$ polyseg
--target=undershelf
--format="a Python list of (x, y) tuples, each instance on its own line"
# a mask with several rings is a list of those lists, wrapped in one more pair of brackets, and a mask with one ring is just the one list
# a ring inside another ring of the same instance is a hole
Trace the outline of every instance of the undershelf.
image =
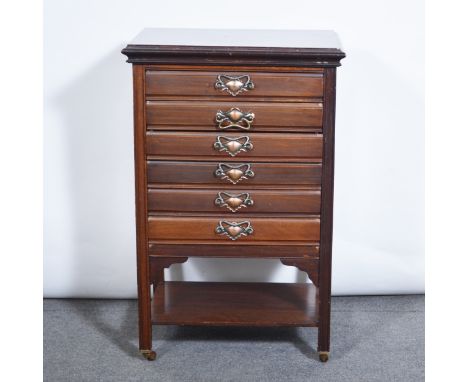
[(152, 323), (160, 325), (201, 325), (224, 326), (318, 326), (318, 315), (316, 307), (316, 289), (313, 284), (299, 283), (258, 283), (192, 282), (165, 282), (158, 285), (152, 303)]

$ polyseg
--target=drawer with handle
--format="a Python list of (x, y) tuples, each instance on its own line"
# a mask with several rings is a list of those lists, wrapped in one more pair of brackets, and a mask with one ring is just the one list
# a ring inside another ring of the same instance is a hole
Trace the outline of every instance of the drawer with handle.
[(252, 190), (245, 188), (236, 190), (194, 189), (149, 189), (147, 200), (149, 213), (167, 213), (171, 212), (184, 213), (222, 213), (230, 215), (237, 215), (243, 213), (281, 213), (304, 214), (320, 214), (320, 188), (299, 190)]
[(266, 102), (228, 102), (200, 101), (196, 102), (182, 101), (146, 101), (146, 121), (148, 130), (187, 130), (230, 131), (271, 131), (276, 132), (287, 131), (310, 132), (320, 132), (322, 128), (322, 119), (323, 107), (322, 103), (305, 102), (301, 103), (283, 102), (272, 103)]
[(146, 134), (146, 154), (169, 157), (182, 157), (186, 156), (197, 157), (208, 157), (208, 159), (219, 160), (223, 158), (248, 158), (252, 160), (267, 158), (275, 158), (282, 161), (284, 158), (301, 159), (308, 161), (321, 161), (322, 154), (323, 138), (321, 134), (281, 134), (261, 133), (251, 134), (228, 132), (219, 133), (197, 132), (171, 132), (151, 131)]
[(200, 162), (178, 161), (169, 161), (151, 160), (147, 162), (147, 180), (149, 184), (229, 184), (233, 185), (242, 184), (242, 187), (249, 185), (321, 185), (321, 164), (303, 163), (266, 163), (262, 162), (250, 163)]
[(180, 241), (300, 241), (318, 241), (320, 236), (320, 218), (287, 218), (239, 217), (226, 219), (214, 217), (172, 217), (156, 216), (148, 218), (148, 239), (155, 241), (167, 241), (171, 240)]
[(237, 72), (177, 71), (153, 70), (149, 69), (146, 73), (146, 94), (158, 96), (204, 96), (229, 98), (234, 97), (244, 98), (255, 97), (282, 97), (318, 98), (323, 96), (323, 74), (321, 70), (314, 71), (307, 73), (293, 73)]

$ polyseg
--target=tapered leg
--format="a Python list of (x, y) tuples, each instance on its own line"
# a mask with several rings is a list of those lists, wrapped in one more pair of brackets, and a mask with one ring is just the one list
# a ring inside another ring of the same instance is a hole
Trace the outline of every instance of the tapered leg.
[(319, 356), (320, 361), (325, 362), (329, 359), (330, 343), (330, 327), (329, 314), (327, 319), (323, 319), (321, 316), (320, 318), (318, 330), (318, 345), (317, 349)]
[(319, 354), (319, 358), (321, 362), (325, 362), (329, 359), (330, 343), (330, 304), (331, 300), (330, 295), (330, 284), (329, 275), (326, 271), (324, 274), (320, 274), (319, 288), (318, 293), (318, 299), (319, 303), (318, 310), (319, 314), (318, 337), (318, 343), (317, 350)]
[(152, 349), (152, 333), (151, 310), (151, 299), (149, 277), (144, 277), (144, 276), (139, 268), (138, 281), (138, 294), (139, 316), (139, 348), (142, 355), (149, 360), (154, 360), (156, 357), (156, 353)]

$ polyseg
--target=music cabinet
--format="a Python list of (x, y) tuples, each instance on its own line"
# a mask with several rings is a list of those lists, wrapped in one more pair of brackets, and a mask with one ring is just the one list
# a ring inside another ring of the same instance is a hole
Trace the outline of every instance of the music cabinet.
[[(152, 325), (318, 326), (318, 352), (320, 361), (327, 361), (329, 352), (333, 201), (335, 96), (336, 69), (344, 56), (335, 33), (330, 31), (298, 31), (145, 29), (122, 52), (133, 65), (137, 254), (140, 352), (151, 361), (157, 356), (152, 349)], [(273, 258), (306, 272), (312, 283), (263, 283), (169, 282), (164, 280), (164, 269), (175, 263), (184, 263), (190, 257), (243, 258)]]

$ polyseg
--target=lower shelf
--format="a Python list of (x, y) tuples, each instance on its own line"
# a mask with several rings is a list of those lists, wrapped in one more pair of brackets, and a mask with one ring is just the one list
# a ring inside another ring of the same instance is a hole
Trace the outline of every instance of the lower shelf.
[(246, 283), (202, 282), (165, 282), (158, 285), (152, 303), (152, 323), (160, 325), (190, 325), (235, 326), (318, 326), (318, 315), (316, 301), (316, 289), (313, 284), (299, 283)]

